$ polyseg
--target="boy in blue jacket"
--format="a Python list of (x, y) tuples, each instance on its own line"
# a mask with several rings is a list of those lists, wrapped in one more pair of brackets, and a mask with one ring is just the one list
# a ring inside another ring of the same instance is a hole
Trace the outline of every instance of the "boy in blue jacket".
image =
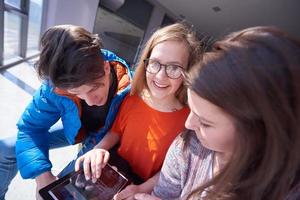
[[(25, 110), (17, 124), (18, 128), (18, 133), (17, 137), (0, 140), (0, 176), (2, 180), (0, 186), (0, 200), (4, 199), (5, 194), (11, 181), (15, 176), (19, 168), (22, 178), (35, 178), (37, 185), (37, 191), (57, 179), (51, 172), (52, 165), (49, 159), (49, 149), (75, 144), (80, 142), (84, 145), (78, 156), (82, 155), (100, 141), (110, 128), (114, 120), (120, 104), (130, 88), (130, 81), (132, 78), (128, 64), (122, 59), (118, 57), (113, 53), (107, 50), (101, 49), (102, 45), (97, 35), (93, 35), (81, 27), (70, 25), (61, 25), (50, 28), (46, 31), (41, 38), (41, 52), (39, 61), (35, 64), (39, 77), (44, 81)], [(74, 169), (71, 165), (63, 171), (64, 174)], [(61, 118), (61, 125), (52, 126)]]

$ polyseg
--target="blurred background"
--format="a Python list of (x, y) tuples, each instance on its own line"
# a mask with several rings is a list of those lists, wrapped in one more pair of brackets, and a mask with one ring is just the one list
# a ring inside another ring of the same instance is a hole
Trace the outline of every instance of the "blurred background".
[(0, 67), (8, 67), (38, 54), (39, 39), (41, 34), (49, 27), (60, 24), (73, 24), (80, 25), (92, 32), (99, 34), (103, 40), (105, 48), (113, 50), (130, 63), (134, 65), (138, 59), (138, 55), (141, 48), (144, 43), (155, 29), (161, 27), (179, 20), (184, 20), (193, 25), (198, 32), (200, 37), (204, 35), (207, 36), (219, 37), (229, 32), (247, 27), (261, 25), (270, 25), (277, 26), (300, 38), (300, 27), (297, 19), (300, 18), (300, 0), (50, 0), (0, 0)]

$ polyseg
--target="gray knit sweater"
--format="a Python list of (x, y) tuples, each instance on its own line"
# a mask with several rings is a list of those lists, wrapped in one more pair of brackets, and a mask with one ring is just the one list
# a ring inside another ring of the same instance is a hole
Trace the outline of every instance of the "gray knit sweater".
[[(153, 194), (158, 197), (164, 200), (173, 200), (178, 199), (182, 200), (186, 199), (188, 194), (195, 189), (212, 178), (212, 165), (213, 151), (207, 149), (203, 147), (197, 138), (195, 132), (189, 131), (189, 139), (185, 142), (182, 135), (179, 135), (174, 141), (170, 147), (166, 156), (161, 172), (159, 180), (157, 184), (154, 188)], [(290, 193), (285, 200), (300, 200), (300, 184), (298, 184)], [(202, 194), (198, 199), (199, 199), (206, 194)]]
[[(167, 154), (163, 165), (158, 183), (155, 187), (153, 193), (156, 196), (162, 199), (168, 199), (172, 200), (177, 199), (186, 199), (187, 195), (194, 189), (198, 187), (212, 178), (212, 161), (213, 152), (203, 147), (197, 138), (194, 132), (190, 132), (190, 137), (186, 144), (182, 136), (181, 135), (176, 138), (170, 147)], [(186, 145), (186, 148), (183, 147)]]

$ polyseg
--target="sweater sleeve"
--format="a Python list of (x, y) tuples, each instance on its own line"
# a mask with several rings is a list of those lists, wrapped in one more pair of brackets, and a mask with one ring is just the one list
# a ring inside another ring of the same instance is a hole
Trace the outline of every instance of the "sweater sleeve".
[(182, 174), (184, 170), (183, 153), (183, 143), (182, 139), (179, 135), (173, 142), (168, 151), (160, 174), (159, 180), (156, 186), (154, 187), (153, 194), (158, 197), (165, 200), (166, 199), (179, 199), (182, 191), (182, 182), (183, 182), (181, 174)]

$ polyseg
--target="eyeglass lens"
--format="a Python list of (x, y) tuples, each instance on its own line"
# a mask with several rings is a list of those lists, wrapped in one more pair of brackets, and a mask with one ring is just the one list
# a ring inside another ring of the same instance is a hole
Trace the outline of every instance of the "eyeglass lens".
[(150, 73), (158, 73), (161, 69), (163, 65), (165, 67), (165, 71), (168, 77), (171, 78), (178, 78), (180, 77), (182, 73), (182, 69), (181, 67), (174, 64), (162, 64), (157, 61), (147, 60), (145, 61), (148, 61), (144, 63), (148, 66), (146, 66), (146, 70)]

